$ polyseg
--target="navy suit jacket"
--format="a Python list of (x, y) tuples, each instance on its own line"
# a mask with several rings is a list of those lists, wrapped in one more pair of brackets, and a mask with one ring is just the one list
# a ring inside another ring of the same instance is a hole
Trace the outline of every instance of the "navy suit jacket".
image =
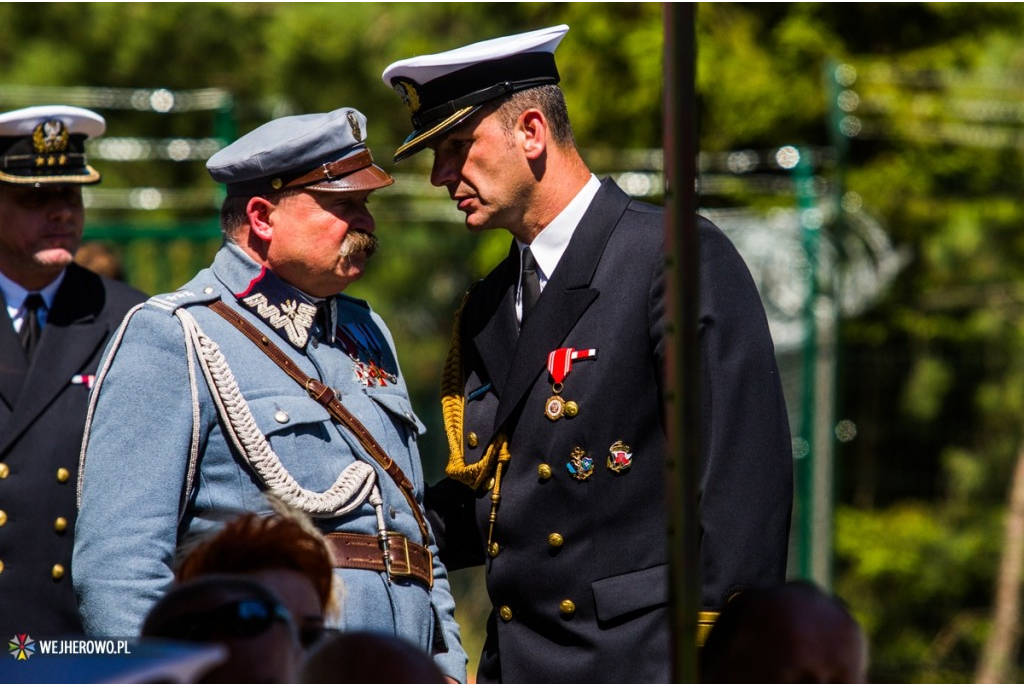
[(0, 514), (0, 615), (0, 636), (27, 633), (34, 639), (82, 633), (70, 576), (76, 509), (75, 488), (91, 378), (108, 340), (130, 307), (145, 300), (145, 294), (123, 283), (100, 276), (76, 264), (70, 264), (55, 297), (31, 365), (27, 363), (5, 307), (0, 306)]
[[(449, 569), (485, 561), (487, 587), (493, 606), (478, 676), (480, 682), (658, 682), (670, 679), (666, 525), (666, 440), (662, 391), (665, 343), (664, 298), (664, 215), (662, 209), (632, 200), (607, 179), (586, 213), (521, 331), (514, 311), (519, 259), (514, 243), (507, 258), (472, 290), (462, 315), (462, 353), (465, 381), (465, 461), (473, 464), (502, 429), (507, 433), (512, 457), (500, 485), (501, 495), (490, 554), (483, 546), (488, 534), (492, 482), (477, 491), (447, 479), (431, 490), (427, 505)], [(743, 587), (784, 580), (792, 493), (791, 442), (784, 399), (765, 314), (750, 273), (728, 238), (710, 222), (698, 217), (701, 256), (700, 309), (702, 440), (699, 516), (703, 608), (715, 611)], [(578, 405), (578, 415), (551, 421), (543, 410), (553, 393), (547, 355), (558, 348), (597, 349), (595, 358), (574, 361), (559, 396)], [(618, 473), (608, 466), (614, 452), (627, 452), (630, 466)], [(581, 481), (569, 472), (586, 467), (592, 459), (592, 473)]]

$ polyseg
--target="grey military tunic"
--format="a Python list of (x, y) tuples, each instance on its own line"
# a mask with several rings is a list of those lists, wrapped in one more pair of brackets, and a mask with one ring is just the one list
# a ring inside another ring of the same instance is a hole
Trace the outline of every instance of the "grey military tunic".
[[(330, 385), (410, 479), (421, 501), (424, 481), (416, 442), (424, 427), (413, 412), (388, 329), (365, 302), (342, 295), (334, 297), (337, 319), (334, 340), (305, 336), (284, 313), (304, 296), (252, 261), (237, 246), (225, 244), (212, 264), (177, 292), (153, 298), (122, 327), (123, 338), (104, 355), (109, 368), (96, 388), (94, 417), (83, 448), (81, 499), (74, 555), (74, 584), (87, 633), (110, 636), (136, 636), (147, 611), (171, 583), (173, 558), (179, 540), (215, 528), (230, 511), (270, 511), (259, 480), (225, 435), (210, 391), (196, 362), (190, 367), (182, 325), (173, 311), (185, 306), (208, 337), (219, 345), (257, 424), (286, 469), (303, 488), (317, 492), (328, 489), (344, 469), (358, 459), (375, 465), (387, 528), (420, 542), (417, 522), (394, 481), (368, 457), (356, 438), (332, 420), (328, 412), (249, 340), (206, 305), (221, 299), (272, 339), (308, 374)], [(466, 664), (446, 575), (432, 540), (434, 583), (432, 590), (412, 581), (388, 581), (385, 573), (337, 568), (335, 577), (344, 583), (341, 627), (392, 632), (433, 653), (444, 673), (464, 681)], [(366, 501), (348, 515), (317, 520), (323, 532), (377, 534), (377, 515)], [(194, 433), (198, 431), (198, 469), (183, 512), (180, 507)], [(242, 301), (259, 302), (264, 316)]]

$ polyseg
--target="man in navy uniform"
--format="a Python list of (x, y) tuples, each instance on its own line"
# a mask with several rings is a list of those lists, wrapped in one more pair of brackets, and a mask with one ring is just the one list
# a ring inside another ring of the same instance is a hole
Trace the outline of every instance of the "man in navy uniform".
[(0, 638), (9, 639), (17, 633), (36, 638), (82, 633), (70, 577), (77, 467), (89, 392), (104, 345), (130, 307), (146, 298), (144, 294), (122, 283), (99, 276), (72, 262), (83, 235), (84, 211), (81, 186), (98, 183), (102, 176), (86, 161), (84, 140), (103, 134), (106, 121), (96, 112), (69, 106), (36, 106), (0, 114), (0, 293), (4, 303), (0, 333), (0, 609)]
[[(481, 682), (657, 682), (670, 678), (665, 496), (663, 211), (631, 199), (611, 180), (598, 181), (577, 152), (553, 54), (569, 27), (559, 26), (395, 62), (383, 72), (383, 81), (398, 92), (412, 115), (413, 132), (395, 154), (396, 162), (429, 147), (434, 155), (430, 183), (447, 189), (471, 232), (502, 227), (513, 235), (508, 257), (470, 291), (458, 315), (443, 381), (442, 400), (451, 455), (446, 479), (432, 491), (428, 503), (448, 566), (484, 562), (492, 608), (478, 676)], [(699, 514), (703, 620), (709, 623), (731, 595), (753, 585), (782, 581), (785, 572), (792, 485), (791, 445), (784, 400), (765, 313), (747, 268), (723, 232), (699, 218), (701, 252), (700, 311), (702, 438)]]
[(179, 541), (219, 526), (224, 517), (242, 511), (271, 512), (265, 491), (313, 517), (331, 548), (343, 596), (339, 627), (392, 633), (422, 647), (449, 677), (463, 682), (466, 664), (446, 575), (421, 509), (424, 484), (417, 443), (424, 427), (413, 411), (389, 330), (367, 303), (340, 293), (360, 276), (376, 248), (375, 223), (366, 203), (371, 192), (394, 182), (374, 161), (365, 143), (366, 119), (355, 109), (340, 108), (332, 112), (285, 117), (264, 124), (214, 155), (206, 164), (214, 180), (227, 184), (220, 222), (226, 239), (211, 265), (176, 292), (154, 297), (126, 321), (108, 350), (93, 396), (94, 419), (86, 426), (74, 580), (85, 628), (91, 635), (136, 635), (148, 609), (167, 589), (173, 577), (173, 558)]

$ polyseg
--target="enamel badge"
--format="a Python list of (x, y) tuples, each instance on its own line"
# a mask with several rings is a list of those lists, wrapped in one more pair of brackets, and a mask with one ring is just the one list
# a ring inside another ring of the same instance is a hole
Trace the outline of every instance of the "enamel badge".
[(594, 461), (581, 447), (575, 447), (571, 455), (570, 459), (566, 464), (567, 470), (572, 477), (580, 481), (585, 481), (593, 474), (594, 468)]
[(607, 468), (616, 473), (622, 473), (628, 470), (632, 466), (633, 455), (629, 446), (621, 441), (617, 441), (610, 447), (607, 462)]

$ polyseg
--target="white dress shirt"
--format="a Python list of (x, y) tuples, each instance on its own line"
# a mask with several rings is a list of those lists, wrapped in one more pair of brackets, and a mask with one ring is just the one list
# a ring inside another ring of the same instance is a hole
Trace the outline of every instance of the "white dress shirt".
[[(537, 236), (532, 243), (528, 245), (516, 239), (521, 260), (523, 250), (529, 246), (537, 264), (537, 271), (541, 292), (558, 264), (575, 230), (600, 188), (600, 181), (592, 173), (590, 179), (574, 198)], [(522, 285), (521, 281), (517, 284), (516, 305), (517, 320), (522, 321)]]
[(64, 278), (65, 273), (63, 270), (56, 279), (39, 291), (29, 291), (0, 272), (0, 291), (3, 295), (6, 304), (8, 316), (12, 320), (15, 332), (20, 332), (26, 313), (24, 306), (25, 299), (32, 292), (38, 292), (42, 296), (46, 306), (38, 312), (40, 327), (45, 326), (47, 318), (57, 291)]

